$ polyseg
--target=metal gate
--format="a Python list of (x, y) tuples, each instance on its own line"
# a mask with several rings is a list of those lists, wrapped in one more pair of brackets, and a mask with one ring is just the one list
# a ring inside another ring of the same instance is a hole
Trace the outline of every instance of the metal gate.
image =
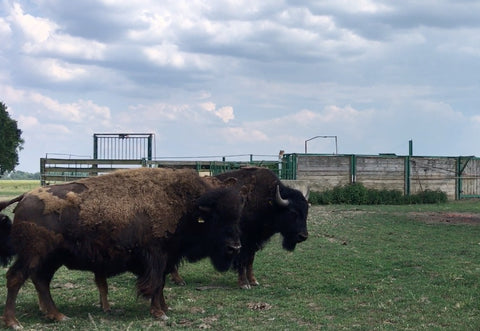
[(130, 159), (134, 159), (138, 160), (141, 159), (152, 160), (154, 156), (153, 154), (154, 134), (150, 133), (97, 133), (93, 135), (94, 147), (93, 146), (94, 152), (93, 153), (94, 159), (115, 159), (119, 160)]

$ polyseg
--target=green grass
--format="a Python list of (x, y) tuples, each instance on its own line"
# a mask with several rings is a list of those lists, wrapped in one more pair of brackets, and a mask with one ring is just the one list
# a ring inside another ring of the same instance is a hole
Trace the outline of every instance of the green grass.
[(23, 193), (40, 186), (40, 181), (36, 180), (0, 180), (0, 200), (4, 200), (3, 199), (17, 196)]
[[(435, 211), (480, 213), (480, 202), (473, 200), (434, 205), (394, 206), (311, 206), (308, 220), (310, 237), (292, 253), (281, 250), (280, 236), (275, 236), (265, 249), (258, 253), (255, 262), (256, 275), (261, 285), (248, 291), (237, 289), (236, 276), (233, 272), (221, 273), (215, 272), (208, 261), (183, 265), (180, 270), (188, 285), (181, 288), (168, 282), (165, 289), (166, 299), (172, 310), (168, 312), (170, 318), (167, 322), (153, 320), (149, 314), (149, 303), (136, 297), (134, 275), (124, 274), (110, 279), (110, 298), (114, 311), (110, 314), (102, 313), (98, 303), (98, 296), (91, 273), (61, 269), (53, 279), (52, 294), (61, 312), (71, 319), (61, 323), (49, 323), (38, 310), (33, 285), (29, 282), (22, 288), (17, 301), (17, 316), (26, 330), (143, 330), (163, 328), (174, 330), (192, 330), (202, 328), (217, 330), (474, 330), (480, 329), (480, 225), (432, 224), (412, 219), (410, 212), (429, 214)], [(7, 269), (0, 269), (0, 309), (3, 309), (6, 292), (4, 275)], [(210, 285), (217, 288), (199, 291), (197, 287)]]

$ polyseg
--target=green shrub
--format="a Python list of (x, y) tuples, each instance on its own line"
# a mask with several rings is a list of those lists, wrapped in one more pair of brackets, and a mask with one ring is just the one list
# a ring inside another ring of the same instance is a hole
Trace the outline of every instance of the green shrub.
[(392, 190), (382, 189), (384, 190), (369, 189), (365, 188), (363, 184), (359, 183), (354, 183), (341, 186), (337, 186), (331, 189), (321, 192), (311, 191), (309, 197), (309, 202), (314, 205), (344, 204), (363, 205), (404, 204), (422, 204), (443, 203), (447, 201), (447, 197), (446, 193), (439, 191), (426, 190), (416, 194), (404, 196), (402, 192), (398, 190)]

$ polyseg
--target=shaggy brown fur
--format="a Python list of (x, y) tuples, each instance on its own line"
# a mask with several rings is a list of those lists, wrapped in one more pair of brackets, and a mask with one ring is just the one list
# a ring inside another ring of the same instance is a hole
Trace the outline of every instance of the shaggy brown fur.
[(124, 170), (101, 176), (83, 179), (76, 182), (44, 188), (39, 188), (27, 193), (40, 199), (45, 204), (44, 215), (53, 212), (61, 213), (67, 207), (78, 207), (80, 211), (79, 215), (84, 225), (95, 226), (113, 224), (117, 227), (125, 226), (136, 215), (142, 214), (153, 220), (158, 220), (152, 226), (153, 236), (162, 237), (168, 232), (173, 234), (180, 216), (186, 212), (188, 204), (178, 204), (178, 201), (190, 201), (208, 188), (219, 187), (223, 183), (213, 178), (198, 181), (197, 171), (186, 169), (139, 168), (134, 170)]

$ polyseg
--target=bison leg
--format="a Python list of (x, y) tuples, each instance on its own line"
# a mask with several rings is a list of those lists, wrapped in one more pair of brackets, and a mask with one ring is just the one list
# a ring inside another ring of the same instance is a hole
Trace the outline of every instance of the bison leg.
[(7, 282), (7, 297), (2, 318), (6, 326), (10, 328), (17, 329), (22, 328), (15, 316), (16, 312), (15, 311), (16, 298), (20, 289), (28, 277), (28, 272), (23, 267), (22, 263), (18, 259), (10, 268), (6, 274)]
[(165, 274), (161, 279), (160, 287), (156, 290), (152, 296), (151, 303), (151, 309), (150, 311), (152, 316), (155, 318), (163, 320), (167, 320), (168, 318), (165, 312), (168, 310), (168, 306), (166, 304), (163, 292), (163, 290), (165, 282)]
[(258, 286), (259, 284), (254, 275), (253, 270), (254, 255), (253, 255), (249, 258), (248, 263), (246, 269), (246, 276), (250, 285), (253, 286)]
[(38, 273), (38, 271), (32, 274), (31, 278), (37, 292), (39, 300), (39, 304), (40, 310), (44, 313), (46, 318), (55, 321), (63, 321), (68, 319), (68, 317), (61, 313), (60, 313), (53, 300), (51, 296), (50, 288), (50, 284), (57, 267), (42, 268)]
[(243, 263), (239, 266), (238, 271), (238, 284), (241, 289), (251, 289), (251, 286), (255, 286), (259, 285), (259, 284), (255, 277), (253, 273), (253, 267), (254, 255), (252, 255), (247, 258), (246, 263), (246, 267)]
[(176, 285), (185, 286), (186, 284), (186, 283), (183, 279), (179, 274), (178, 271), (178, 267), (174, 267), (174, 268), (170, 274), (171, 279)]
[(249, 289), (251, 288), (246, 275), (246, 268), (243, 266), (242, 266), (238, 268), (238, 284), (241, 289)]
[(100, 304), (104, 312), (110, 312), (111, 309), (108, 300), (108, 287), (107, 278), (103, 275), (102, 275), (95, 273), (95, 282), (99, 292), (100, 298)]

